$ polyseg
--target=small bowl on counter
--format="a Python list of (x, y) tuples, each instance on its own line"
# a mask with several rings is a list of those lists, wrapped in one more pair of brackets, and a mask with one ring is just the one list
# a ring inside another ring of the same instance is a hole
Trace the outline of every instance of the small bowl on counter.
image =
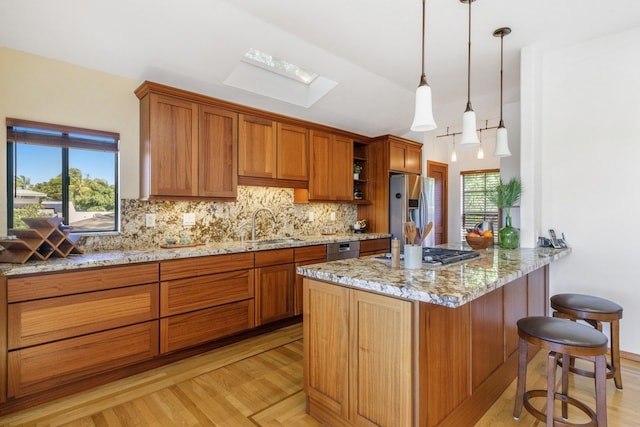
[(493, 244), (493, 237), (475, 236), (471, 236), (467, 235), (465, 238), (470, 247), (475, 250), (479, 250), (487, 248)]

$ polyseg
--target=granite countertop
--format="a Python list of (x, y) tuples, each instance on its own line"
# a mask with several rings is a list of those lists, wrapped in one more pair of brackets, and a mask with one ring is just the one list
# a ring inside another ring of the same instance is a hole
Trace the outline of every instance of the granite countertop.
[(162, 248), (141, 248), (116, 251), (91, 252), (77, 255), (70, 255), (66, 258), (51, 258), (45, 261), (29, 261), (23, 264), (0, 263), (0, 275), (9, 276), (66, 271), (75, 269), (148, 262), (204, 256), (289, 248), (358, 240), (366, 240), (391, 237), (389, 234), (373, 233), (354, 233), (350, 234), (321, 235), (309, 236), (294, 236), (296, 240), (276, 243), (244, 242), (232, 242), (214, 243), (188, 247)]
[[(418, 269), (405, 269), (402, 262), (400, 268), (391, 268), (390, 260), (373, 257), (335, 261), (298, 267), (297, 273), (310, 278), (411, 300), (420, 301), (451, 307), (459, 307), (543, 266), (567, 256), (572, 249), (534, 248), (528, 249), (524, 248), (508, 250), (495, 247), (480, 251), (480, 257), (451, 265), (434, 267), (424, 266)], [(453, 249), (470, 249), (465, 243), (441, 245)]]

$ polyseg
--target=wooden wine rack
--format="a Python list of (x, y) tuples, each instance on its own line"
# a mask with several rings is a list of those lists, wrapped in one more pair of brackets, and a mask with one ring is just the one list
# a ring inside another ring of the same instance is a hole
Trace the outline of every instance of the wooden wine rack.
[(24, 263), (30, 259), (39, 260), (45, 260), (51, 257), (66, 257), (72, 253), (82, 253), (82, 251), (76, 244), (80, 236), (70, 235), (68, 231), (63, 231), (59, 227), (63, 219), (56, 217), (44, 217), (42, 218), (23, 218), (23, 221), (31, 228), (25, 229), (10, 229), (9, 234), (17, 236), (17, 239), (4, 239), (0, 240), (0, 245), (6, 249), (0, 252), (0, 262), (17, 263)]

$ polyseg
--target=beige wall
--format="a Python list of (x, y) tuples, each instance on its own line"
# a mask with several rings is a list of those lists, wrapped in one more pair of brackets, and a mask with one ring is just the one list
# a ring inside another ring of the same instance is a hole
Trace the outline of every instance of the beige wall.
[[(139, 186), (139, 123), (138, 100), (133, 92), (141, 82), (87, 69), (67, 63), (52, 60), (18, 51), (0, 47), (0, 116), (3, 122), (8, 117), (108, 131), (119, 132), (121, 137), (120, 148), (120, 198), (137, 198)], [(0, 140), (3, 148), (0, 153), (0, 234), (6, 234), (6, 196), (6, 132), (1, 131)]]

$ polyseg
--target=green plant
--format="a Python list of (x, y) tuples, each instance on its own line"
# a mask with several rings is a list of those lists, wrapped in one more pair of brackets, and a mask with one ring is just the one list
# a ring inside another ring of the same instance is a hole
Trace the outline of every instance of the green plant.
[(522, 186), (520, 178), (511, 178), (505, 185), (501, 179), (494, 191), (490, 193), (490, 199), (498, 208), (502, 208), (506, 210), (506, 215), (510, 216), (510, 208), (514, 206), (520, 199), (522, 191)]
[(354, 163), (353, 170), (354, 168), (354, 174), (358, 174), (362, 171), (363, 167), (360, 164)]

